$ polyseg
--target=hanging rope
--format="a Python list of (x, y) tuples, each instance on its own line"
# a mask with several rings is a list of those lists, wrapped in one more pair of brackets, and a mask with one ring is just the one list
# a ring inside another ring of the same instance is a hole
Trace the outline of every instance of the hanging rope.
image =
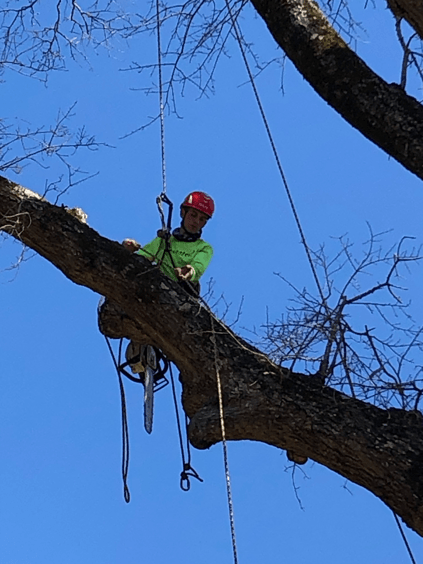
[(127, 483), (129, 467), (129, 457), (130, 451), (129, 434), (127, 418), (126, 401), (123, 380), (119, 369), (123, 339), (120, 340), (119, 349), (119, 363), (116, 359), (108, 337), (105, 336), (106, 342), (118, 375), (119, 386), (120, 390), (121, 404), (122, 432), (122, 478), (123, 482), (124, 498), (127, 503), (130, 503), (130, 491)]
[[(164, 113), (163, 90), (162, 65), (161, 40), (160, 0), (156, 0), (156, 26), (157, 48), (158, 73), (159, 85), (159, 103), (160, 125), (161, 151), (162, 185), (162, 193), (157, 197), (156, 201), (161, 219), (162, 227), (157, 234), (165, 240), (165, 252), (168, 252), (173, 265), (173, 259), (170, 250), (171, 222), (172, 218), (173, 204), (167, 196), (166, 160), (165, 151), (165, 126)], [(169, 205), (167, 221), (165, 220), (165, 216), (163, 208), (163, 203)]]
[(162, 68), (161, 39), (161, 33), (160, 26), (161, 28), (160, 11), (160, 0), (156, 0), (156, 20), (157, 52), (158, 68), (159, 90), (160, 121), (161, 143), (162, 178), (162, 194), (166, 195), (167, 186), (166, 179), (166, 170), (165, 147), (165, 129), (164, 114), (163, 91)]
[[(122, 368), (125, 365), (121, 363), (123, 339), (120, 339), (118, 355), (117, 360), (112, 347), (109, 338), (105, 336), (106, 342), (116, 370), (118, 377), (121, 401), (122, 427), (122, 477), (124, 488), (124, 499), (128, 504), (130, 500), (130, 491), (127, 483), (129, 468), (129, 455), (130, 451), (129, 436), (125, 392), (122, 373), (132, 381), (138, 383), (142, 383), (141, 379), (133, 377)], [(186, 456), (182, 432), (182, 427), (180, 418), (176, 393), (176, 389), (171, 364), (161, 352), (160, 354), (164, 364), (164, 368), (159, 370), (161, 377), (167, 381), (165, 377), (164, 372), (169, 369), (171, 384), (176, 416), (178, 433), (183, 467), (180, 476), (180, 486), (183, 491), (189, 491), (191, 485), (190, 478), (194, 478), (203, 483), (203, 480), (191, 465), (191, 454), (188, 436), (188, 419), (185, 414), (186, 446)], [(162, 385), (157, 389), (161, 389)]]
[(394, 517), (405, 545), (411, 560), (412, 564), (416, 564), (416, 561), (414, 557), (410, 546), (408, 542), (400, 522), (398, 517), (396, 513), (394, 511), (393, 513)]
[(312, 259), (311, 254), (293, 199), (276, 147), (264, 110), (255, 82), (254, 78), (243, 47), (241, 35), (237, 22), (230, 5), (229, 0), (225, 0), (227, 8), (231, 21), (234, 32), (247, 72), (261, 116), (267, 133), (272, 150), (288, 199), (306, 255), (322, 302), (326, 307), (326, 302), (320, 282)]
[(218, 363), (218, 355), (214, 322), (214, 315), (211, 315), (211, 324), (214, 353), (215, 369), (217, 385), (219, 405), (219, 411), (222, 439), (226, 484), (231, 533), (234, 563), (234, 564), (238, 563), (235, 529), (233, 505), (231, 482), (229, 469), (228, 456), (223, 407), (223, 401), (222, 388)]
[(187, 416), (185, 416), (186, 442), (187, 457), (185, 459), (185, 452), (182, 434), (182, 428), (180, 418), (176, 393), (176, 389), (171, 364), (169, 361), (169, 367), (172, 391), (177, 422), (177, 426), (183, 467), (180, 477), (180, 486), (183, 491), (189, 491), (190, 487), (190, 476), (202, 482), (204, 481), (191, 466), (191, 457), (190, 446), (188, 436), (188, 421)]
[[(323, 292), (311, 255), (293, 199), (276, 147), (255, 82), (242, 42), (241, 34), (237, 23), (230, 6), (229, 0), (225, 0), (227, 8), (235, 35), (254, 94), (270, 143), (272, 150), (290, 205), (300, 236), (320, 297), (325, 308), (328, 308)], [(397, 515), (393, 512), (394, 517), (407, 550), (412, 563), (416, 564), (412, 551)], [(223, 422), (223, 410), (221, 413), (221, 425)], [(217, 382), (220, 391), (220, 377)], [(219, 396), (219, 406), (221, 406), (221, 396)]]

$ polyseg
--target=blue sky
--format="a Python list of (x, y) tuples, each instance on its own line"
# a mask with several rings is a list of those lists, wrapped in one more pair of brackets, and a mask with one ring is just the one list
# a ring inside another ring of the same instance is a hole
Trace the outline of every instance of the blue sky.
[[(179, 490), (180, 457), (170, 387), (157, 394), (153, 434), (149, 436), (143, 431), (141, 390), (128, 382), (127, 391), (131, 445), (129, 483), (132, 499), (128, 506), (123, 500), (120, 470), (121, 443), (119, 387), (107, 349), (96, 323), (97, 294), (73, 284), (41, 257), (34, 257), (15, 271), (1, 273), (0, 376), (0, 447), (3, 455), (0, 467), (0, 561), (5, 564), (72, 563), (228, 563), (233, 562), (221, 445), (193, 453), (193, 465), (205, 482), (194, 482), (188, 494)], [(273, 273), (279, 272), (297, 286), (314, 290), (312, 278), (254, 99), (235, 45), (217, 71), (216, 94), (207, 100), (189, 92), (177, 101), (181, 119), (172, 114), (166, 118), (166, 147), (169, 196), (177, 205), (192, 188), (208, 191), (216, 199), (216, 214), (203, 233), (216, 252), (204, 281), (214, 280), (214, 293), (232, 304), (228, 319), (235, 318), (240, 304), (244, 299), (238, 331), (246, 337), (266, 323), (266, 314), (276, 320), (289, 303), (290, 291)], [(347, 233), (359, 248), (368, 236), (368, 222), (375, 232), (388, 231), (387, 246), (407, 234), (422, 242), (422, 183), (365, 139), (325, 104), (287, 61), (282, 95), (278, 68), (262, 73), (257, 83), (309, 245), (334, 247), (334, 238)], [(138, 56), (154, 57), (154, 36), (123, 49), (91, 56), (92, 69), (70, 64), (70, 71), (52, 75), (47, 86), (10, 72), (3, 75), (2, 114), (38, 125), (47, 124), (77, 101), (74, 122), (114, 147), (81, 154), (75, 162), (84, 169), (99, 174), (66, 194), (61, 202), (86, 210), (90, 226), (114, 241), (133, 236), (144, 244), (153, 238), (160, 224), (154, 198), (161, 192), (160, 141), (158, 123), (135, 136), (120, 138), (157, 113), (157, 98), (137, 90), (142, 80), (134, 73), (118, 72)], [(386, 564), (410, 561), (390, 510), (368, 492), (313, 462), (294, 472), (284, 453), (268, 445), (246, 442), (228, 444), (240, 564), (284, 562), (350, 564), (360, 561)], [(367, 32), (358, 44), (358, 52), (389, 82), (399, 77), (401, 54), (393, 38), (393, 19), (383, 5), (359, 13)], [(264, 59), (279, 55), (262, 22), (248, 9), (241, 27)], [(8, 177), (38, 192), (60, 172), (52, 159), (47, 170), (33, 164)], [(421, 313), (421, 266), (404, 275), (416, 317)], [(20, 247), (9, 240), (1, 245), (0, 266), (4, 270)], [(417, 562), (423, 559), (422, 539), (407, 531)]]

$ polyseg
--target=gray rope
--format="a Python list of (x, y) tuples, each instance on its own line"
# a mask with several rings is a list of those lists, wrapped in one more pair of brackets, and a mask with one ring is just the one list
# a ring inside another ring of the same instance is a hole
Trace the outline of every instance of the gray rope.
[(273, 153), (289, 202), (301, 239), (303, 245), (309, 262), (316, 285), (323, 303), (326, 305), (326, 301), (323, 292), (311, 255), (301, 223), (287, 182), (270, 128), (264, 110), (255, 82), (254, 78), (247, 59), (242, 43), (241, 36), (236, 19), (233, 14), (230, 5), (229, 0), (225, 0), (227, 8), (235, 35), (247, 72), (263, 122), (270, 142)]
[[(317, 287), (323, 304), (327, 307), (323, 292), (311, 255), (292, 196), (277, 151), (257, 88), (242, 44), (240, 32), (235, 18), (230, 7), (229, 0), (225, 0), (234, 31), (249, 78), (259, 109), (271, 146), (277, 165), (297, 226)], [(397, 515), (393, 512), (394, 517), (405, 545), (408, 553), (413, 564), (416, 564), (411, 548), (406, 538)]]
[(157, 41), (158, 76), (159, 80), (159, 95), (160, 117), (161, 148), (162, 174), (162, 180), (163, 188), (162, 193), (166, 194), (167, 185), (166, 178), (166, 170), (165, 147), (165, 129), (164, 114), (163, 91), (162, 68), (161, 38), (160, 31), (161, 22), (160, 19), (160, 8), (159, 4), (160, 0), (156, 0)]
[(234, 515), (231, 482), (229, 469), (227, 445), (226, 438), (224, 417), (223, 404), (222, 388), (218, 363), (218, 355), (214, 322), (214, 316), (211, 314), (211, 323), (212, 333), (214, 352), (216, 377), (218, 393), (220, 422), (222, 438), (223, 451), (226, 482), (228, 504), (231, 532), (234, 564), (238, 564), (237, 549), (235, 531)]

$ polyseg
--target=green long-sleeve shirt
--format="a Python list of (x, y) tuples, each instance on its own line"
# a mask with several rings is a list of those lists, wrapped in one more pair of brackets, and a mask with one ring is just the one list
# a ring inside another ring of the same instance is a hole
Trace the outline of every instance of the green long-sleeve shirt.
[[(180, 268), (189, 264), (195, 269), (195, 274), (191, 280), (194, 282), (198, 282), (208, 266), (213, 254), (213, 250), (210, 244), (201, 239), (191, 242), (177, 240), (172, 234), (169, 242), (172, 256), (175, 267)], [(170, 258), (169, 253), (165, 252), (165, 241), (161, 238), (157, 237), (137, 251), (137, 254), (142, 255), (159, 263), (161, 271), (176, 282), (177, 278), (174, 272), (174, 267)]]

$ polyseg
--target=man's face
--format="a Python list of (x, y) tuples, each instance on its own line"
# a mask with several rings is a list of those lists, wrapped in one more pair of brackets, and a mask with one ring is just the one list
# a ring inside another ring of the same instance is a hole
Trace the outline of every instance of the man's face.
[(182, 211), (183, 223), (185, 230), (192, 234), (194, 234), (201, 230), (206, 224), (209, 218), (206, 214), (193, 208), (183, 208)]

